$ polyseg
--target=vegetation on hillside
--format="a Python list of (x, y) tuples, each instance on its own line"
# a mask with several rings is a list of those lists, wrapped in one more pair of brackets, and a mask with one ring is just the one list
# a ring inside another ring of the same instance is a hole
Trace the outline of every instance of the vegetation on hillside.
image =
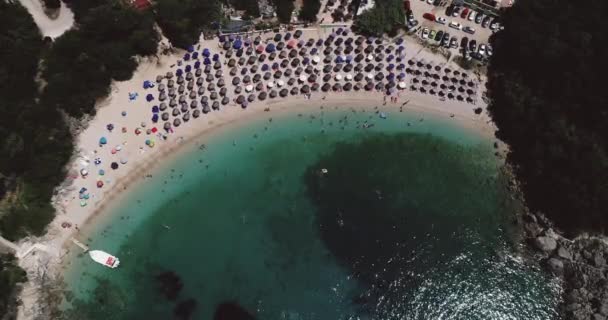
[(0, 316), (3, 319), (15, 319), (16, 315), (15, 311), (15, 292), (18, 284), (27, 281), (26, 272), (16, 265), (16, 260), (14, 256), (4, 254), (6, 255), (0, 255)]
[(244, 17), (248, 19), (258, 18), (260, 16), (260, 12), (257, 0), (229, 0), (229, 4), (237, 10), (245, 11), (245, 13)]
[(299, 19), (302, 21), (311, 22), (315, 22), (317, 19), (317, 15), (321, 7), (321, 5), (320, 0), (303, 0), (303, 5), (299, 13)]
[(291, 17), (295, 7), (294, 2), (293, 0), (272, 0), (273, 5), (275, 6), (277, 18), (278, 18), (279, 22), (284, 23), (290, 23), (291, 21)]
[(380, 0), (375, 2), (375, 6), (358, 16), (353, 27), (361, 34), (379, 36), (385, 34), (393, 34), (401, 28), (405, 20), (405, 12), (403, 6), (403, 2), (400, 0)]
[[(210, 29), (213, 23), (218, 22), (221, 17), (221, 10), (220, 3), (216, 1), (182, 0), (157, 0), (155, 3), (155, 9), (156, 19), (163, 31), (163, 33), (171, 42), (175, 47), (185, 48), (196, 43), (202, 31)], [(251, 2), (247, 7), (251, 7)]]
[(606, 231), (608, 226), (608, 136), (608, 92), (604, 89), (608, 51), (606, 31), (602, 26), (608, 24), (603, 13), (608, 12), (608, 3), (601, 0), (588, 1), (583, 12), (575, 1), (536, 0), (532, 1), (519, 1), (501, 17), (505, 29), (494, 35), (491, 42), (495, 50), (488, 71), (488, 90), (492, 101), (488, 107), (499, 129), (497, 136), (511, 146), (508, 159), (514, 166), (530, 208), (544, 212), (565, 230), (572, 232), (584, 230)]
[(38, 94), (34, 78), (37, 72), (39, 57), (43, 49), (42, 37), (31, 16), (21, 5), (0, 2), (0, 50), (0, 61), (11, 61), (0, 65), (0, 127), (0, 149), (2, 153), (0, 160), (0, 196), (5, 198), (0, 211), (0, 234), (9, 239), (16, 239), (29, 234), (41, 235), (55, 214), (50, 202), (53, 189), (63, 178), (63, 168), (72, 151), (72, 142), (66, 125), (58, 110), (42, 105), (35, 100)]

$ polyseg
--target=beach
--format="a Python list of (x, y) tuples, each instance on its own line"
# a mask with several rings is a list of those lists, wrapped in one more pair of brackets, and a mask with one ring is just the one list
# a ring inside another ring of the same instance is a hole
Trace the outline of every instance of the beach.
[[(384, 93), (375, 91), (329, 92), (313, 92), (309, 98), (302, 94), (263, 101), (256, 100), (244, 108), (234, 102), (222, 106), (220, 110), (211, 112), (172, 128), (172, 132), (162, 136), (160, 127), (150, 121), (152, 103), (145, 100), (149, 92), (156, 92), (156, 88), (144, 90), (142, 84), (177, 68), (178, 61), (183, 59), (185, 51), (178, 51), (170, 55), (162, 55), (157, 58), (140, 58), (139, 66), (132, 79), (122, 82), (113, 82), (110, 97), (99, 102), (97, 114), (78, 135), (75, 155), (68, 167), (69, 171), (66, 181), (58, 190), (54, 202), (57, 209), (57, 216), (50, 226), (47, 235), (38, 239), (29, 239), (19, 244), (22, 250), (37, 242), (43, 250), (39, 254), (23, 256), (20, 263), (35, 280), (42, 268), (60, 277), (62, 261), (69, 251), (82, 250), (70, 242), (71, 237), (86, 243), (87, 235), (79, 232), (89, 224), (94, 224), (96, 216), (101, 215), (112, 205), (120, 202), (121, 197), (139, 183), (146, 183), (147, 176), (155, 174), (155, 169), (172, 157), (177, 157), (184, 147), (198, 142), (201, 137), (211, 136), (222, 128), (237, 127), (250, 121), (279, 117), (283, 114), (297, 114), (322, 109), (366, 110), (371, 112), (400, 111), (420, 114), (421, 118), (434, 117), (452, 121), (469, 130), (491, 138), (495, 130), (486, 112), (480, 89), (476, 105), (454, 100), (441, 100), (436, 96), (406, 90), (400, 91), (396, 102), (386, 101)], [(32, 316), (31, 310), (35, 304), (37, 287), (36, 280), (26, 284), (22, 298), (23, 304), (20, 314), (21, 320)], [(445, 59), (437, 57), (412, 42), (406, 42), (406, 56), (446, 63)], [(217, 39), (201, 41), (200, 46), (218, 50)], [(305, 35), (318, 35), (323, 31), (306, 31)], [(484, 111), (478, 115), (472, 110), (480, 106)], [(137, 99), (130, 99), (130, 93), (138, 93)], [(110, 169), (113, 162), (117, 164), (118, 169)], [(87, 195), (88, 200), (78, 197), (83, 193)], [(458, 66), (450, 65), (450, 69), (457, 70)], [(483, 89), (483, 78), (478, 86)], [(113, 125), (113, 130), (108, 130), (108, 124)], [(155, 127), (155, 132), (145, 133)], [(105, 138), (105, 143), (101, 144), (101, 138)], [(141, 133), (135, 134), (137, 128)], [(100, 175), (101, 168), (105, 171)]]

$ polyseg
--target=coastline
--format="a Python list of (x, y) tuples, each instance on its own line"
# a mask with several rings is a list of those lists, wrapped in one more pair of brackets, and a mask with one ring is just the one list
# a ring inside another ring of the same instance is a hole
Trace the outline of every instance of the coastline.
[[(21, 264), (35, 280), (42, 267), (52, 277), (60, 278), (68, 255), (72, 247), (70, 239), (79, 235), (79, 230), (91, 225), (110, 208), (115, 200), (119, 200), (123, 192), (144, 181), (146, 173), (166, 163), (199, 139), (214, 135), (223, 128), (234, 126), (259, 118), (275, 117), (288, 113), (298, 113), (318, 111), (320, 107), (373, 110), (376, 105), (382, 110), (399, 110), (403, 103), (383, 103), (383, 94), (375, 92), (316, 93), (309, 100), (300, 95), (280, 100), (256, 101), (244, 109), (231, 103), (219, 111), (212, 112), (198, 119), (194, 119), (179, 128), (164, 141), (159, 140), (154, 148), (145, 147), (144, 141), (155, 136), (146, 134), (136, 135), (132, 131), (141, 124), (142, 119), (149, 119), (149, 107), (143, 96), (134, 101), (129, 101), (128, 93), (141, 91), (140, 83), (164, 72), (180, 58), (181, 52), (157, 59), (143, 59), (133, 77), (128, 81), (112, 83), (110, 96), (98, 104), (98, 113), (80, 134), (77, 140), (76, 152), (69, 166), (70, 170), (65, 184), (59, 188), (54, 203), (57, 209), (57, 216), (49, 226), (47, 234), (39, 239), (27, 239), (20, 244), (21, 248), (29, 247), (33, 242), (39, 243), (48, 254), (26, 256), (21, 259)], [(481, 101), (475, 106), (455, 101), (440, 101), (435, 97), (418, 93), (405, 91), (400, 98), (409, 102), (403, 108), (404, 112), (411, 112), (452, 121), (457, 125), (484, 136), (493, 137), (495, 128), (485, 111), (485, 106)], [(96, 155), (106, 159), (128, 159), (127, 163), (117, 170), (106, 173), (103, 178), (107, 185), (100, 189), (95, 186), (96, 180), (92, 171), (85, 180), (77, 173), (83, 162), (91, 163)], [(21, 297), (23, 304), (20, 308), (20, 319), (29, 319), (38, 300), (36, 293), (38, 284), (30, 282), (26, 286)], [(81, 206), (76, 194), (81, 186), (95, 193), (87, 206)], [(101, 148), (98, 143), (100, 136), (108, 136), (109, 144)], [(120, 145), (124, 148), (114, 155), (110, 150), (112, 145)], [(109, 133), (105, 126), (110, 123), (116, 124), (115, 132)], [(474, 107), (482, 107), (485, 112), (477, 116), (473, 111)], [(64, 222), (70, 223), (73, 228), (62, 228)], [(127, 117), (120, 116), (122, 111), (127, 111)], [(126, 127), (126, 133), (121, 133), (121, 127)], [(410, 44), (414, 50), (422, 49)], [(271, 108), (266, 113), (263, 108)]]

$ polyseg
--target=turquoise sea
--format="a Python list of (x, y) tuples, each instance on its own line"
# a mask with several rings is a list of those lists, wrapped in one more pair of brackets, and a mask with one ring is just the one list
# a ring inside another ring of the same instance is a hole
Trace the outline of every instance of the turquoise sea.
[(221, 130), (211, 137), (201, 137), (176, 158), (162, 164), (146, 182), (136, 184), (110, 211), (103, 214), (87, 232), (89, 246), (116, 254), (122, 262), (117, 270), (109, 270), (82, 255), (74, 257), (66, 276), (67, 288), (64, 319), (336, 319), (555, 319), (559, 287), (541, 271), (527, 265), (513, 254), (512, 212), (517, 209), (506, 190), (491, 139), (457, 126), (455, 121), (430, 117), (414, 112), (386, 109), (386, 120), (373, 111), (338, 110), (328, 107), (304, 113), (270, 117)]

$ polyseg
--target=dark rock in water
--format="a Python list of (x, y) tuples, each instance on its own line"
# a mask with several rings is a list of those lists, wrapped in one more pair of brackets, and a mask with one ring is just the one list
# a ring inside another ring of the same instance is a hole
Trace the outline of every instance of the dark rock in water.
[(225, 302), (218, 305), (213, 316), (213, 320), (255, 320), (255, 317), (242, 307), (238, 304), (234, 302)]
[(188, 320), (188, 319), (192, 319), (192, 315), (194, 312), (196, 308), (197, 302), (193, 299), (188, 299), (178, 303), (175, 307), (173, 312), (177, 319)]
[(170, 271), (163, 272), (156, 276), (156, 280), (161, 284), (159, 289), (164, 296), (169, 300), (173, 301), (176, 299), (183, 287), (183, 284), (180, 278), (175, 272)]

